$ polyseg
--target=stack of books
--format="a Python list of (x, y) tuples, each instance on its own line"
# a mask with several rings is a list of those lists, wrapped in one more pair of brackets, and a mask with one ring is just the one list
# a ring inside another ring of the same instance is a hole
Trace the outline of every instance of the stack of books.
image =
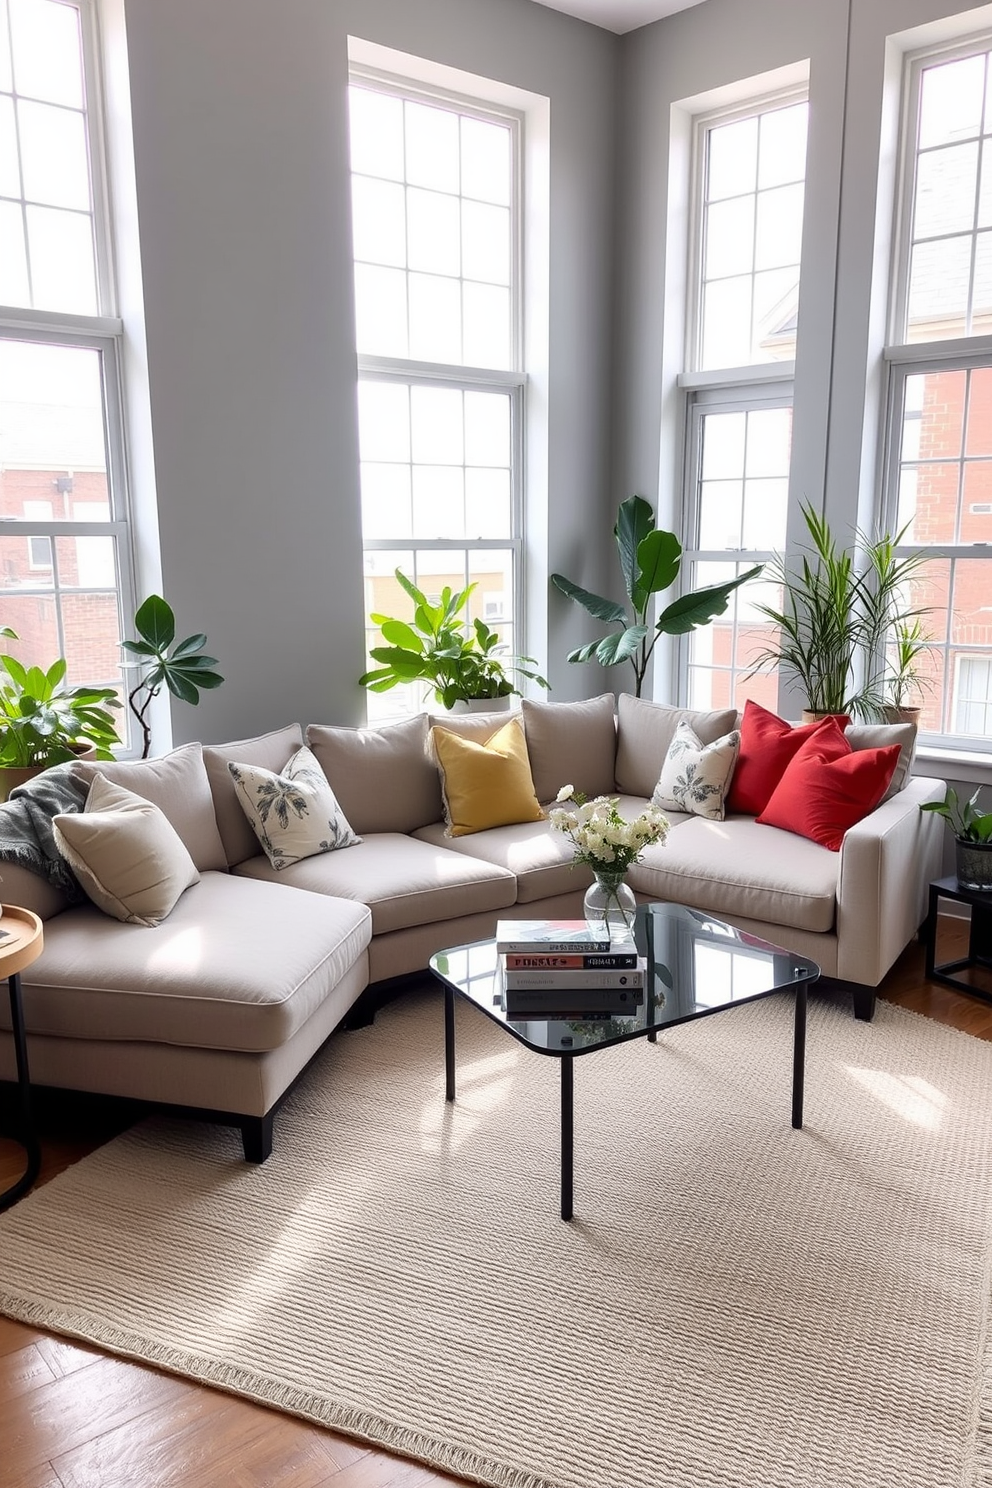
[(644, 1003), (645, 960), (639, 957), (633, 937), (618, 941), (605, 927), (583, 920), (502, 920), (496, 926), (496, 942), (504, 1012), (512, 1020), (540, 1019), (589, 1020), (635, 1015)]

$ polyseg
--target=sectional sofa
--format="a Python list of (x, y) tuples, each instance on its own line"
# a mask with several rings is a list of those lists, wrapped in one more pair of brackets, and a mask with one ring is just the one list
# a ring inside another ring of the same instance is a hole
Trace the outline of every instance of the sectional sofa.
[[(95, 770), (161, 808), (185, 844), (200, 875), (160, 925), (121, 924), (88, 902), (71, 904), (46, 880), (11, 862), (0, 862), (0, 899), (34, 909), (46, 921), (44, 954), (21, 978), (34, 1083), (171, 1104), (241, 1128), (246, 1158), (262, 1161), (272, 1149), (274, 1111), (290, 1086), (335, 1028), (362, 1020), (367, 1001), (386, 983), (424, 969), (434, 951), (490, 935), (497, 917), (579, 916), (590, 873), (570, 862), (570, 844), (539, 819), (453, 837), (446, 834), (439, 771), (427, 747), (431, 717), (421, 715), (390, 727), (357, 729), (310, 725), (305, 737), (360, 843), (275, 869), (262, 851), (237, 798), (229, 762), (281, 772), (305, 740), (299, 725), (224, 745), (186, 745), (157, 760), (72, 767), (85, 775)], [(941, 822), (919, 804), (943, 797), (943, 783), (912, 777), (910, 741), (903, 732), (900, 765), (885, 800), (846, 834), (840, 852), (742, 815), (716, 821), (672, 812), (668, 843), (649, 849), (628, 878), (639, 899), (683, 902), (817, 961), (826, 976), (851, 984), (857, 1016), (871, 1018), (876, 987), (924, 919), (928, 882), (940, 874)], [(573, 703), (522, 701), (522, 720), (536, 797), (548, 804), (566, 783), (589, 795), (618, 794), (622, 812), (638, 812), (651, 796), (680, 718), (690, 718), (700, 740), (716, 740), (738, 721), (734, 712), (689, 713), (620, 694)], [(436, 719), (468, 739), (484, 741), (506, 718), (492, 714)], [(15, 1076), (11, 1034), (0, 1013), (0, 1079)], [(893, 738), (870, 728), (851, 734), (856, 749)]]

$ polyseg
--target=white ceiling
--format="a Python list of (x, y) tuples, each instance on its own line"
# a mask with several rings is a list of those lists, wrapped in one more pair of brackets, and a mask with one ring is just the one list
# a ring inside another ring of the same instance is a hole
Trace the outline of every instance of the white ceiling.
[(536, 0), (536, 2), (621, 34), (702, 2), (702, 0)]

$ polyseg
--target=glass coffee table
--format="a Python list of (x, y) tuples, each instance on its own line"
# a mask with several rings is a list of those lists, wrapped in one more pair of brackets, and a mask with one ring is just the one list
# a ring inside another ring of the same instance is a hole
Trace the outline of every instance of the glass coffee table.
[(640, 1037), (655, 1041), (659, 1031), (793, 988), (795, 995), (792, 1101), (792, 1126), (802, 1128), (807, 998), (808, 985), (821, 975), (817, 964), (735, 928), (706, 913), (675, 904), (661, 903), (638, 907), (634, 927), (639, 953), (647, 959), (645, 999), (633, 1015), (578, 1019), (573, 1016), (530, 1016), (520, 1021), (507, 1017), (495, 941), (489, 940), (439, 952), (430, 959), (430, 968), (444, 985), (446, 1101), (455, 1100), (454, 997), (459, 994), (530, 1050), (559, 1059), (561, 1092), (561, 1218), (568, 1221), (573, 1215), (573, 1065), (576, 1057)]

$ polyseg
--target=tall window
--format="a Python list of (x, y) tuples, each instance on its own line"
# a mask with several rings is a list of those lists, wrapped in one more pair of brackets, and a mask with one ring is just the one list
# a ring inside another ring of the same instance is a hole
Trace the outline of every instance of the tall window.
[(933, 642), (922, 658), (921, 727), (963, 747), (988, 738), (992, 703), (992, 352), (992, 37), (947, 52), (918, 56), (908, 63), (898, 265), (894, 285), (889, 347), (890, 385), (885, 512), (887, 523), (905, 529), (906, 551), (923, 548), (932, 555), (905, 598), (911, 605), (929, 607), (922, 620)]
[[(496, 629), (512, 652), (520, 620), (521, 489), (521, 391), (519, 336), (518, 172), (519, 122), (516, 117), (365, 75), (354, 76), (351, 89), (351, 143), (361, 469), (366, 611), (410, 618), (413, 606), (393, 575), (398, 567), (434, 600), (444, 587), (474, 586), (466, 621), (479, 617)], [(421, 708), (423, 689), (411, 687), (368, 697), (370, 721)], [(367, 621), (369, 647), (377, 643), (378, 631)]]
[(48, 666), (61, 654), (68, 663), (67, 682), (122, 687), (120, 650), (122, 601), (131, 604), (119, 378), (120, 325), (110, 318), (112, 279), (105, 227), (103, 172), (96, 115), (93, 17), (88, 0), (0, 0), (0, 613), (21, 639), (3, 644), (27, 663)]
[[(680, 380), (688, 399), (685, 471), (685, 516), (687, 583), (694, 587), (725, 581), (755, 563), (767, 561), (785, 545), (791, 438), (792, 385), (797, 331), (808, 107), (804, 97), (790, 94), (696, 121), (694, 210), (691, 226), (693, 299), (688, 321), (686, 372)], [(755, 605), (779, 603), (774, 589), (759, 580), (733, 593), (725, 616), (685, 638), (683, 694), (692, 707), (742, 707), (745, 696), (776, 707), (778, 678), (771, 673), (747, 679), (751, 661), (768, 641), (767, 628)]]

